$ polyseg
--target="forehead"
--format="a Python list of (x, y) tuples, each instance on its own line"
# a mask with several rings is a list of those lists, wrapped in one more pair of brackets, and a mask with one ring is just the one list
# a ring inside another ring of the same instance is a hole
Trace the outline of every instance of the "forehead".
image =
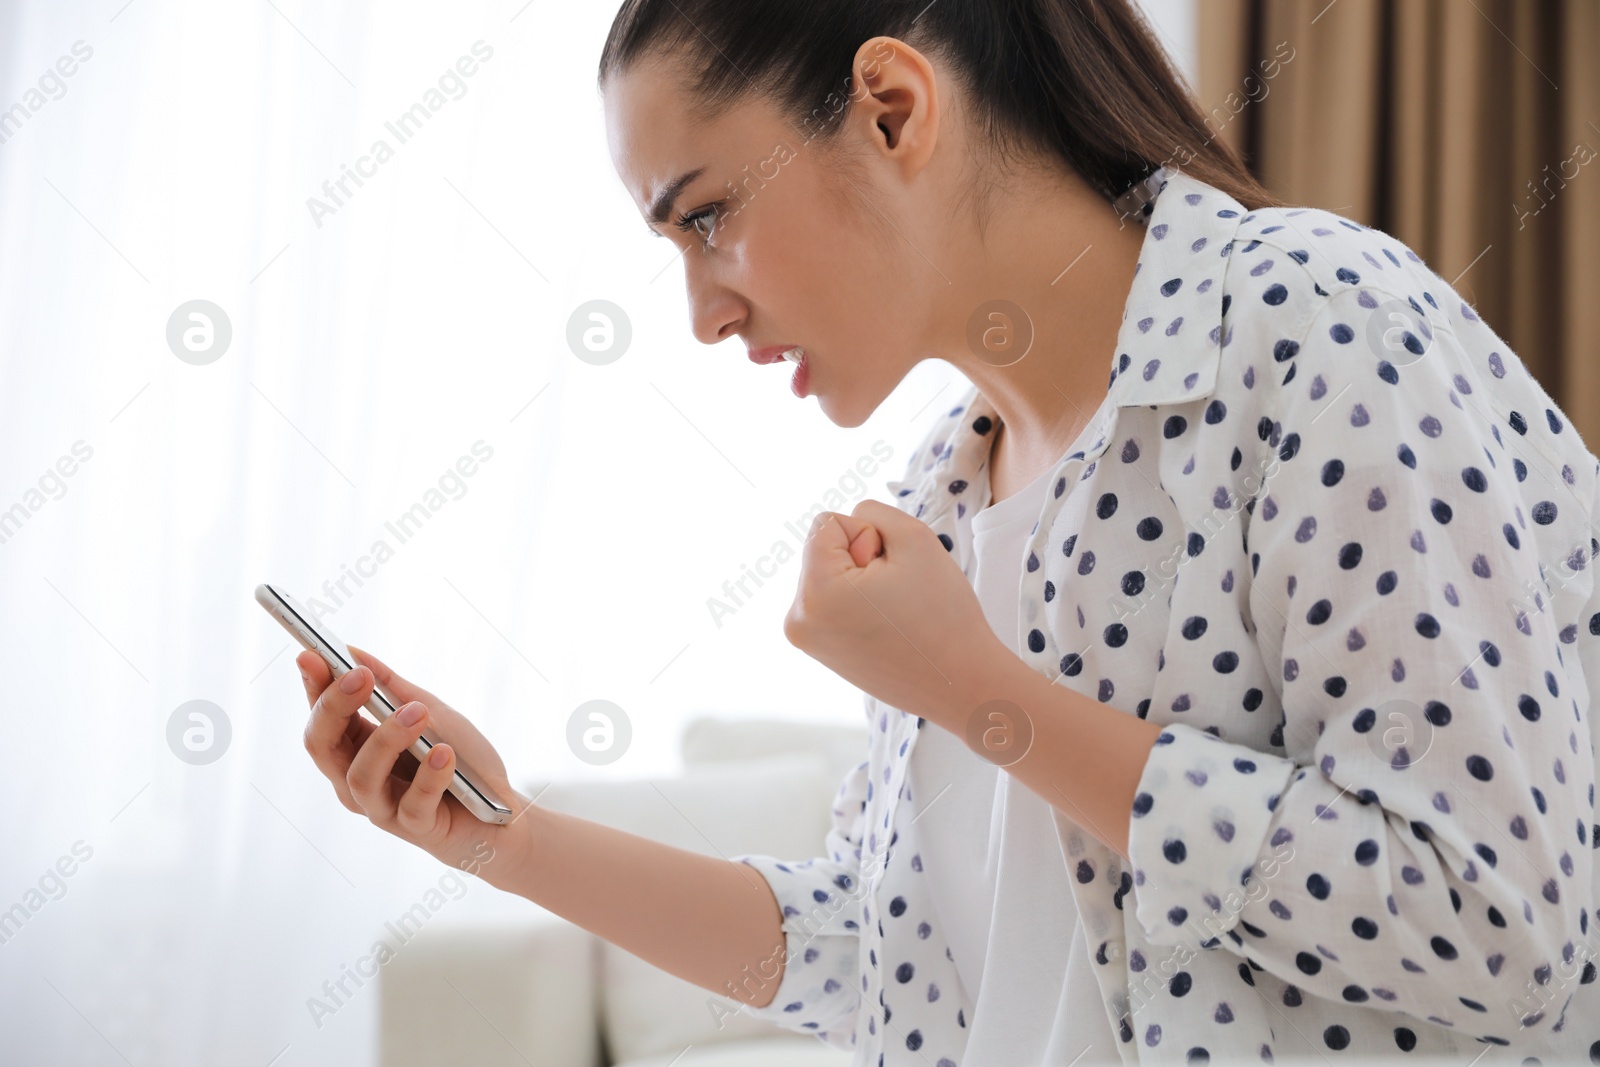
[(606, 80), (603, 97), (607, 140), (615, 171), (644, 215), (660, 189), (687, 171), (704, 168), (704, 176), (720, 183), (731, 178), (745, 162), (756, 163), (771, 153), (774, 139), (786, 140), (776, 117), (755, 101), (741, 101), (711, 120), (698, 119), (689, 112), (690, 96), (680, 77), (661, 63), (645, 62)]

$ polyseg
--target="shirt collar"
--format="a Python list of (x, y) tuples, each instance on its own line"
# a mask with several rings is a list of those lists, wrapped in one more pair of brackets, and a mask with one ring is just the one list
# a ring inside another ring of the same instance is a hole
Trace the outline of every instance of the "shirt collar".
[[(1209, 395), (1214, 389), (1223, 341), (1222, 276), (1228, 262), (1232, 239), (1247, 210), (1231, 195), (1172, 168), (1162, 167), (1118, 200), (1118, 210), (1147, 213), (1147, 229), (1112, 360), (1109, 388), (1117, 407), (1174, 403)], [(1176, 345), (1171, 338), (1184, 338)]]
[[(1229, 194), (1171, 167), (1161, 167), (1125, 193), (1113, 205), (1125, 218), (1142, 219), (1147, 228), (1109, 369), (1107, 415), (1123, 407), (1181, 402), (1207, 396), (1214, 390), (1223, 342), (1222, 280), (1234, 234), (1247, 210)], [(920, 468), (888, 486), (901, 506), (954, 540), (954, 520), (945, 515), (963, 518), (985, 502), (976, 498), (987, 484), (987, 465), (999, 417), (992, 404), (974, 387), (928, 434)], [(1215, 250), (1212, 258), (1195, 259), (1205, 250)], [(1197, 271), (1196, 263), (1212, 265)]]

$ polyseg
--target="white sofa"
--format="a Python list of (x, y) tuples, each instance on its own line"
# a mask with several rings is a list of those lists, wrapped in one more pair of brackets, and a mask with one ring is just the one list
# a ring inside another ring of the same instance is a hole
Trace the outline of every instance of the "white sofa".
[[(482, 1067), (845, 1067), (851, 1056), (812, 1037), (785, 1031), (738, 1011), (739, 1004), (679, 979), (531, 904), (496, 925), (429, 925), (380, 970), (380, 1062), (388, 1067), (467, 1063)], [(732, 722), (703, 717), (688, 725), (680, 743), (685, 773), (662, 779), (532, 782), (523, 790), (547, 806), (706, 854), (762, 853), (800, 860), (821, 854), (835, 790), (847, 771), (866, 756), (865, 729), (773, 721)]]

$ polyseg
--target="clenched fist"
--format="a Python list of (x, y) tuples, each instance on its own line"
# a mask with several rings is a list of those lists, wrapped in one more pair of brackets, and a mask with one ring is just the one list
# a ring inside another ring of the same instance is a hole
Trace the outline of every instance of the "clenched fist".
[(960, 721), (983, 700), (984, 681), (995, 664), (1015, 656), (994, 635), (969, 580), (929, 526), (893, 506), (870, 499), (859, 502), (851, 515), (825, 511), (816, 517), (802, 555), (802, 569), (796, 596), (784, 622), (784, 634), (793, 645), (885, 704), (943, 725)]

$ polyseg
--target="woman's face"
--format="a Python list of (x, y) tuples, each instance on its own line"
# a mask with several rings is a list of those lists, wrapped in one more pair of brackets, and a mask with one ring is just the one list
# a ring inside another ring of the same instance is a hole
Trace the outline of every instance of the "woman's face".
[[(658, 196), (676, 193), (666, 220), (649, 225), (682, 251), (693, 334), (706, 345), (738, 336), (750, 350), (802, 346), (807, 395), (814, 395), (831, 422), (847, 427), (860, 425), (929, 350), (927, 327), (938, 318), (931, 304), (946, 283), (923, 252), (937, 260), (941, 235), (906, 220), (934, 218), (924, 208), (939, 201), (923, 159), (911, 171), (887, 149), (892, 130), (907, 121), (858, 105), (839, 115), (846, 87), (831, 102), (821, 102), (810, 127), (798, 131), (764, 101), (748, 100), (708, 124), (692, 121), (680, 80), (663, 64), (646, 62), (605, 82), (604, 94), (608, 139), (616, 171), (647, 221)], [(829, 122), (845, 124), (838, 135), (864, 164), (846, 172), (813, 133)], [(787, 388), (795, 364), (782, 361), (768, 370), (772, 388)], [(938, 118), (925, 99), (915, 107), (924, 123)], [(697, 175), (673, 191), (669, 184), (692, 171)]]

